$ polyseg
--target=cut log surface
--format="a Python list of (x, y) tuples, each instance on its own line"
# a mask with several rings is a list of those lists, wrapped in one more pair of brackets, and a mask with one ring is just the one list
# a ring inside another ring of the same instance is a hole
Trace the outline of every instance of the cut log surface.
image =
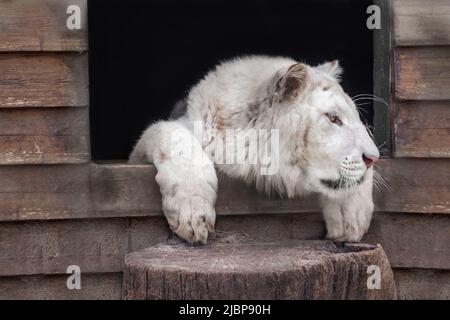
[[(396, 290), (391, 268), (383, 249), (379, 246), (357, 243), (336, 243), (329, 241), (298, 241), (294, 240), (271, 243), (255, 242), (243, 235), (233, 233), (218, 237), (206, 246), (194, 247), (179, 243), (170, 243), (162, 244), (125, 256), (124, 289), (124, 299), (284, 299), (396, 299)], [(373, 265), (378, 266), (380, 273), (380, 289), (369, 288), (371, 273), (368, 267)]]

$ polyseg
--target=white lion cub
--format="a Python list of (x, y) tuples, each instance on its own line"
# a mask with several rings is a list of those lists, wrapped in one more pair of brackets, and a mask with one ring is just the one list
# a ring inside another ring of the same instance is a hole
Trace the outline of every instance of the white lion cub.
[[(130, 163), (154, 163), (157, 169), (156, 179), (162, 194), (163, 210), (171, 229), (180, 237), (192, 243), (206, 243), (209, 233), (214, 232), (215, 218), (215, 202), (218, 191), (216, 169), (232, 177), (243, 180), (265, 192), (275, 192), (290, 198), (310, 193), (319, 193), (327, 230), (327, 238), (345, 241), (359, 241), (368, 230), (374, 206), (372, 198), (373, 164), (378, 160), (379, 152), (360, 119), (355, 104), (338, 83), (342, 70), (336, 60), (314, 67), (287, 58), (258, 56), (233, 59), (219, 65), (205, 76), (190, 92), (184, 103), (185, 111), (179, 113), (176, 119), (154, 123), (146, 129), (130, 156)], [(268, 157), (266, 150), (271, 150)]]

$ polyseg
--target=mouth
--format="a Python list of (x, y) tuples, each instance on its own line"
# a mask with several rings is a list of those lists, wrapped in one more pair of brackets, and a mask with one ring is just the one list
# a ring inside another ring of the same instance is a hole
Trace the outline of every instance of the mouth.
[(363, 182), (365, 177), (365, 173), (362, 177), (356, 180), (354, 179), (350, 179), (343, 176), (342, 176), (338, 179), (333, 180), (331, 179), (324, 179), (320, 180), (322, 184), (331, 189), (335, 190), (346, 189), (357, 186)]

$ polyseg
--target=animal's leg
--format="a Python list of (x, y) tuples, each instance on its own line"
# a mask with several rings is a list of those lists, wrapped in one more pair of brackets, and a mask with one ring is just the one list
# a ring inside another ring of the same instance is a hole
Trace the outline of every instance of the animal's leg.
[(144, 133), (130, 157), (130, 162), (138, 163), (144, 160), (155, 164), (157, 171), (156, 180), (160, 188), (162, 199), (163, 212), (171, 228), (177, 235), (191, 243), (207, 243), (208, 234), (214, 232), (215, 218), (215, 211), (214, 207), (217, 193), (217, 177), (213, 163), (204, 152), (200, 143), (189, 130), (178, 121), (163, 121), (150, 126)]
[(338, 199), (330, 198), (323, 196), (321, 198), (321, 202), (323, 214), (327, 229), (327, 238), (335, 240), (346, 241), (360, 241), (369, 228), (374, 207), (372, 196), (373, 172), (370, 168), (364, 182), (360, 185), (350, 194)]

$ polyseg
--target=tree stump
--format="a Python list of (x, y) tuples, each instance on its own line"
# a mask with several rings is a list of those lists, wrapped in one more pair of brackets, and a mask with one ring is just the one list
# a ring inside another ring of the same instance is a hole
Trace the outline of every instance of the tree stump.
[(179, 242), (162, 244), (137, 252), (128, 254), (125, 259), (124, 286), (124, 299), (131, 299), (320, 299), (396, 299), (396, 291), (391, 268), (387, 258), (381, 246), (356, 243), (340, 243), (329, 241), (306, 241), (292, 240), (273, 243), (258, 243), (237, 235), (233, 234), (215, 239), (205, 246), (195, 247)]

